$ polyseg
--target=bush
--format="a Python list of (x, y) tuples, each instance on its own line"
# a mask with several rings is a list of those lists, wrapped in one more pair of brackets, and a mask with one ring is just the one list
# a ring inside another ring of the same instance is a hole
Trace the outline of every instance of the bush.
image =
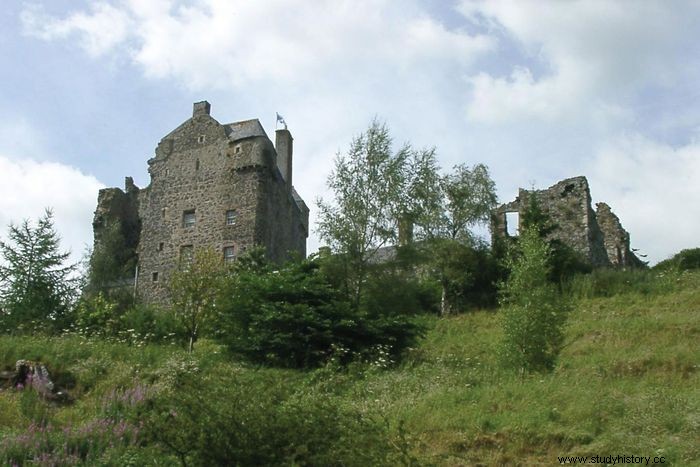
[(683, 271), (700, 269), (700, 248), (695, 248), (693, 249), (685, 249), (676, 254), (672, 257), (658, 263), (653, 269), (658, 270), (670, 270)]
[(217, 320), (217, 338), (234, 352), (254, 362), (297, 368), (319, 366), (334, 356), (342, 354), (341, 363), (353, 360), (371, 359), (379, 351), (387, 353), (395, 362), (405, 349), (413, 345), (423, 331), (406, 316), (379, 309), (356, 311), (341, 293), (331, 286), (320, 268), (318, 260), (305, 260), (288, 264), (278, 270), (272, 270), (269, 265), (252, 269), (240, 268), (224, 288)]
[(548, 281), (551, 265), (551, 249), (534, 228), (528, 228), (521, 234), (519, 242), (520, 253), (511, 263), (511, 273), (507, 282), (502, 288), (502, 300), (503, 308), (502, 325), (504, 334), (501, 350), (503, 360), (507, 367), (528, 371), (547, 371), (552, 369), (561, 350), (564, 338), (563, 329), (567, 316), (568, 307), (555, 285)]
[(99, 337), (131, 344), (156, 343), (169, 343), (177, 340), (184, 341), (184, 332), (174, 316), (151, 306), (143, 305), (135, 305), (124, 309), (119, 302), (112, 300), (111, 296), (100, 292), (96, 294), (83, 296), (73, 312), (74, 322), (74, 329), (78, 334), (88, 337)]

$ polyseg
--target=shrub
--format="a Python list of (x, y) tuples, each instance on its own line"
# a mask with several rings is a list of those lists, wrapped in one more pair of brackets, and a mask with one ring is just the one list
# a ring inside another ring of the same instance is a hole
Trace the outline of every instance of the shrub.
[(692, 249), (684, 249), (670, 258), (660, 262), (654, 266), (654, 270), (673, 270), (680, 271), (700, 269), (700, 248), (696, 248)]
[(521, 234), (519, 242), (520, 254), (510, 261), (511, 271), (509, 279), (502, 288), (502, 324), (504, 335), (501, 347), (503, 361), (508, 367), (529, 371), (543, 371), (552, 370), (564, 340), (563, 328), (566, 321), (568, 308), (557, 288), (548, 279), (551, 268), (551, 251), (549, 246), (538, 234), (536, 229), (528, 228)]

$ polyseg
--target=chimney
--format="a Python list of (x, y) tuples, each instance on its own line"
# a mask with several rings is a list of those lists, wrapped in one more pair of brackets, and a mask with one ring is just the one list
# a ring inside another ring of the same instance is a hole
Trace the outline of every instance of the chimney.
[(199, 115), (210, 115), (210, 113), (211, 105), (206, 101), (200, 101), (202, 102), (197, 102), (193, 104), (193, 117), (195, 117)]
[(292, 184), (292, 163), (293, 143), (293, 139), (290, 132), (286, 129), (276, 130), (276, 140), (277, 164), (282, 176), (286, 183), (289, 190), (291, 190)]

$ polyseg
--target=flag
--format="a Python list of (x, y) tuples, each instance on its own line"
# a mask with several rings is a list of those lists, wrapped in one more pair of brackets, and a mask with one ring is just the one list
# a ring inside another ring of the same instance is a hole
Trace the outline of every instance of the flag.
[(286, 122), (282, 116), (278, 113), (276, 113), (276, 120), (278, 123), (282, 123), (285, 127), (285, 130), (287, 126)]

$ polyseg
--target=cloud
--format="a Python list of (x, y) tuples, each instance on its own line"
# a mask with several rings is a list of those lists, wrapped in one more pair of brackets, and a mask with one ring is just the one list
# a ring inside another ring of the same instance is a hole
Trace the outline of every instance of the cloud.
[(64, 251), (70, 249), (72, 254), (71, 261), (80, 261), (86, 245), (92, 246), (91, 224), (98, 191), (103, 185), (93, 177), (74, 168), (56, 162), (38, 162), (31, 160), (20, 160), (0, 155), (0, 171), (3, 175), (3, 182), (0, 187), (0, 238), (6, 239), (7, 227), (11, 223), (17, 224), (26, 219), (34, 221), (43, 214), (45, 208), (52, 208), (54, 213), (55, 227), (61, 238), (61, 246)]
[(695, 213), (700, 203), (700, 186), (697, 182), (700, 178), (700, 143), (693, 143), (676, 148), (655, 142), (639, 134), (627, 134), (619, 137), (601, 146), (590, 163), (588, 171), (592, 194), (595, 200), (607, 202), (620, 218), (623, 225), (630, 233), (632, 246), (640, 249), (640, 253), (647, 254), (652, 264), (668, 257), (684, 248), (697, 248), (700, 235), (700, 224)]
[(82, 12), (77, 12), (59, 20), (47, 15), (39, 5), (25, 6), (20, 17), (25, 34), (46, 40), (63, 39), (75, 34), (79, 39), (81, 46), (92, 56), (98, 56), (111, 50), (126, 39), (130, 21), (129, 16), (123, 11), (105, 2), (97, 2), (90, 5), (90, 13)]
[(493, 46), (491, 39), (485, 35), (449, 30), (439, 22), (422, 13), (414, 2), (408, 1), (401, 4), (387, 0), (328, 0), (317, 2), (298, 0), (272, 0), (264, 2), (232, 2), (228, 0), (202, 0), (189, 2), (128, 0), (120, 3), (98, 2), (88, 12), (79, 11), (62, 18), (48, 17), (38, 5), (23, 9), (21, 20), (27, 33), (45, 40), (64, 39), (74, 34), (79, 37), (81, 46), (92, 55), (104, 54), (123, 46), (148, 77), (156, 78), (173, 77), (195, 89), (207, 87), (238, 87), (261, 80), (266, 82), (304, 84), (312, 76), (316, 78), (331, 74), (334, 78), (352, 82), (358, 74), (388, 66), (399, 75), (447, 59), (457, 64), (468, 64)]
[(458, 8), (466, 17), (489, 24), (492, 30), (497, 32), (502, 42), (511, 42), (521, 51), (520, 64), (514, 64), (508, 76), (481, 73), (471, 79), (473, 87), (473, 101), (467, 114), (471, 120), (487, 123), (500, 123), (521, 119), (537, 118), (548, 122), (562, 118), (575, 118), (600, 117), (601, 111), (610, 110), (613, 118), (624, 107), (633, 103), (640, 93), (652, 87), (670, 88), (698, 66), (698, 57), (689, 51), (699, 51), (694, 32), (700, 12), (695, 3), (679, 2), (672, 8), (657, 2), (639, 2), (632, 9), (627, 2), (595, 1), (549, 2), (526, 0), (516, 2), (493, 0), (486, 1), (464, 0)]

